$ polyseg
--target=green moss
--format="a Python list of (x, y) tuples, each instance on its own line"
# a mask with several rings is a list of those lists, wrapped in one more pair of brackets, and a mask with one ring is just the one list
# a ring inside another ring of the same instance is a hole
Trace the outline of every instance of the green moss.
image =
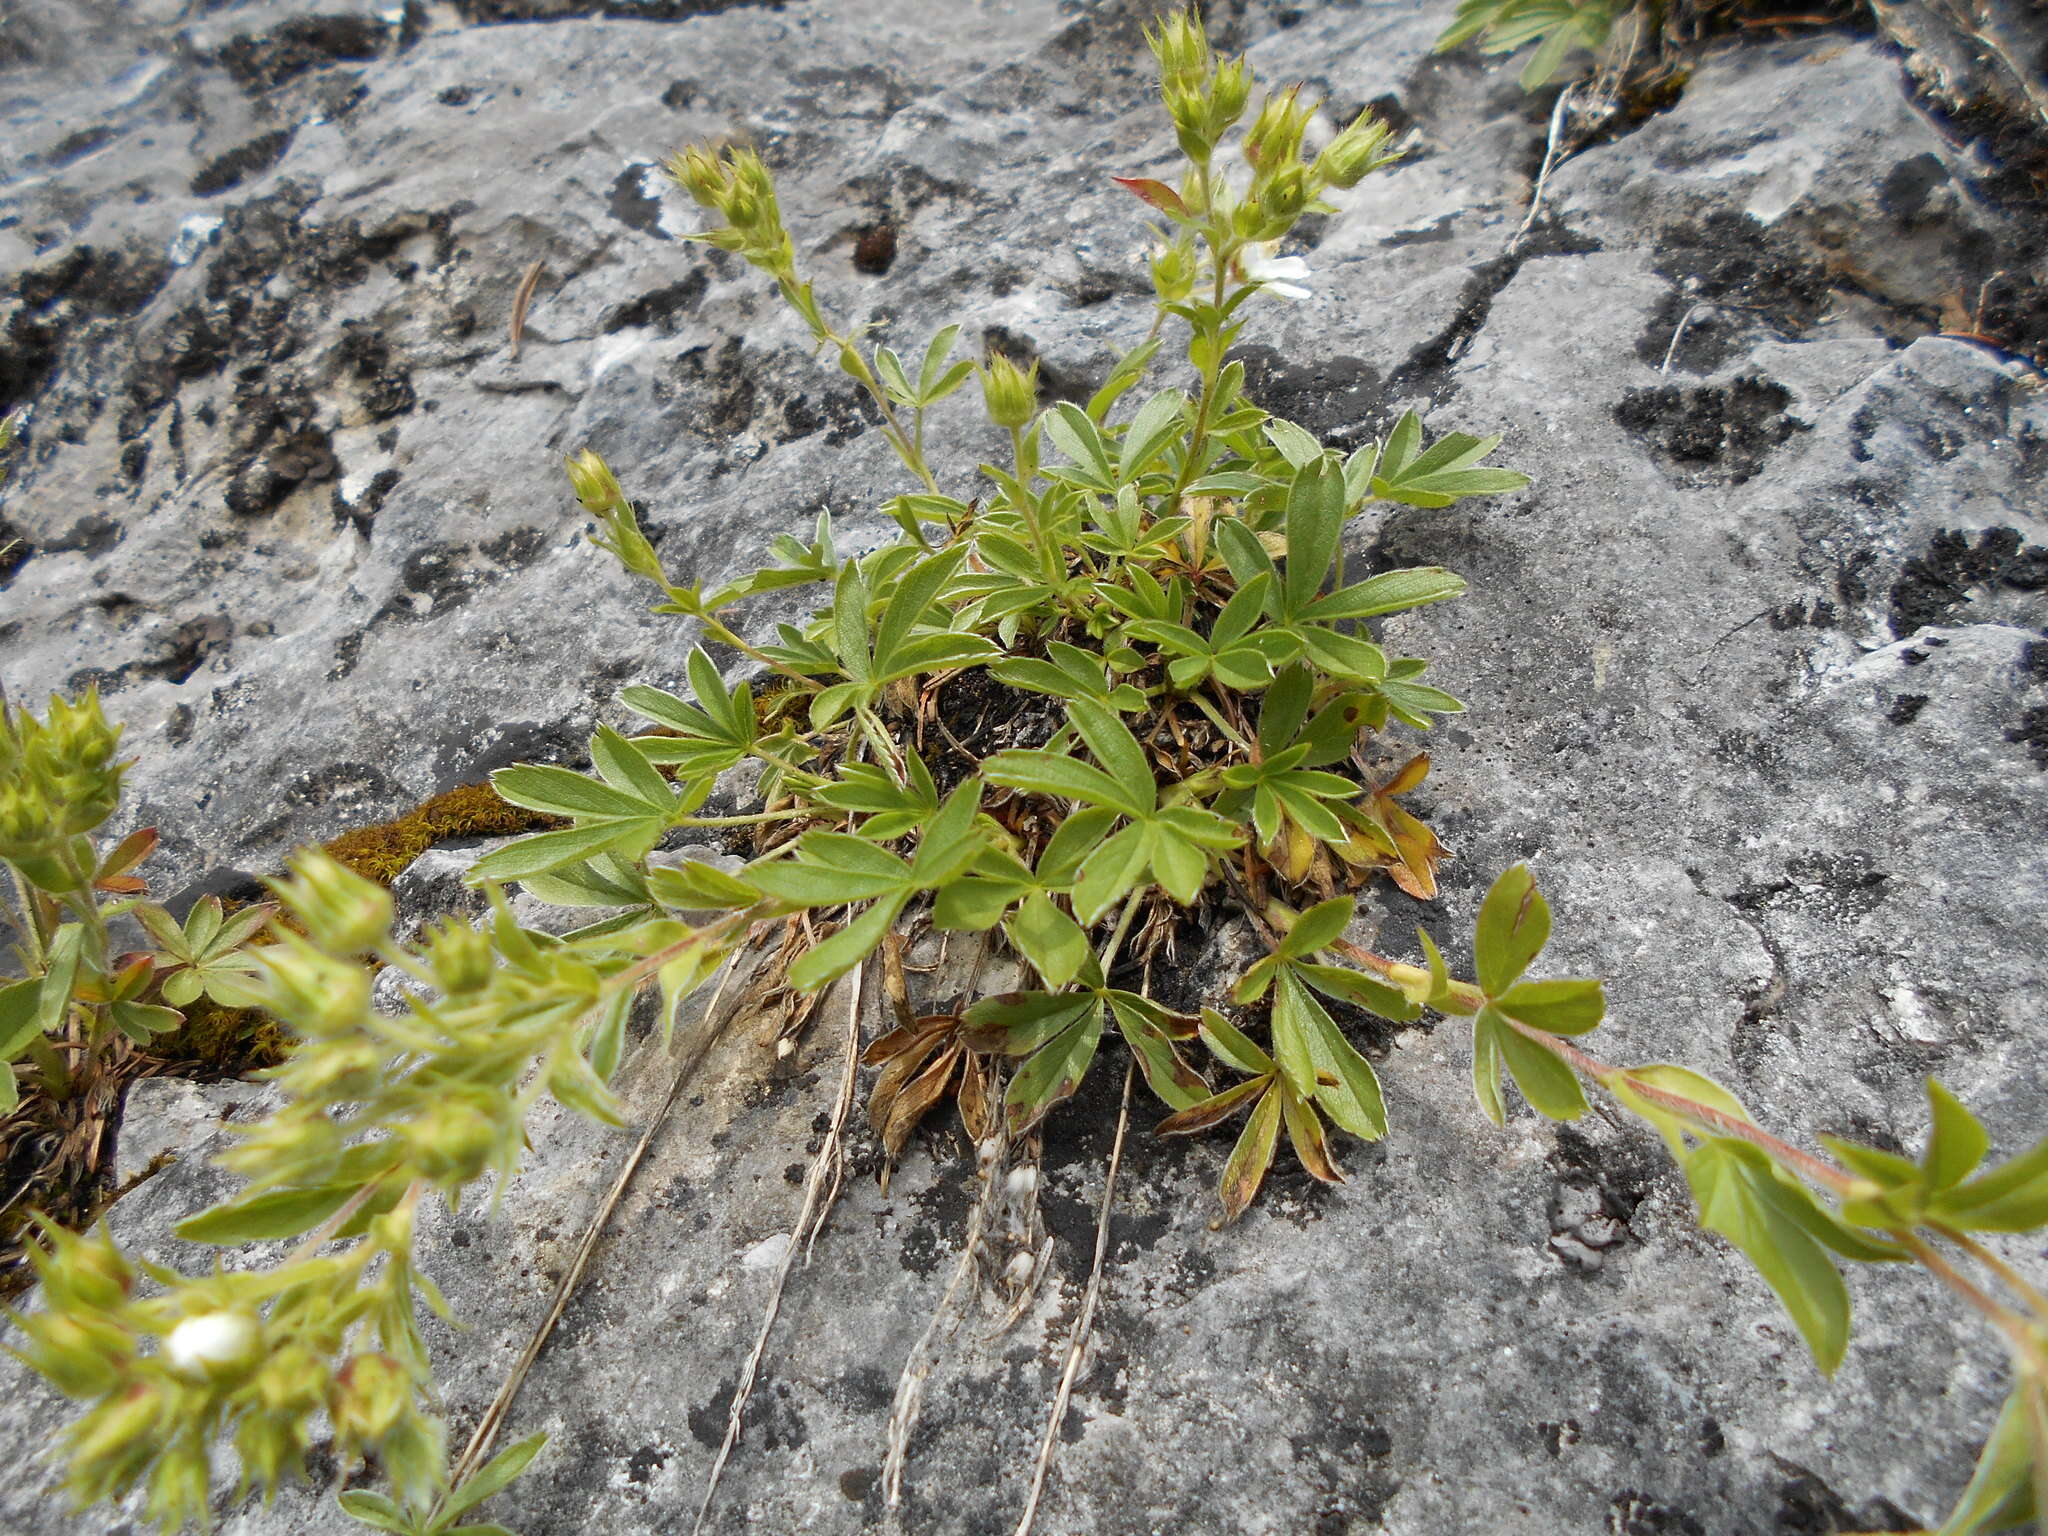
[(506, 836), (560, 824), (555, 819), (515, 807), (500, 799), (488, 784), (472, 784), (445, 791), (393, 821), (348, 832), (325, 844), (326, 851), (357, 874), (386, 887), (428, 847), (458, 838)]

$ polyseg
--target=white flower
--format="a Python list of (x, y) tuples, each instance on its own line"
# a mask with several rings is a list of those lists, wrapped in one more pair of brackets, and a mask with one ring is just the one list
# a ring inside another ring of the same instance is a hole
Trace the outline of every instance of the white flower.
[(220, 1371), (231, 1372), (252, 1363), (260, 1344), (260, 1327), (254, 1319), (242, 1313), (220, 1312), (190, 1317), (180, 1322), (165, 1341), (165, 1358), (172, 1369), (187, 1378), (203, 1379)]
[(1239, 261), (1246, 280), (1261, 285), (1274, 294), (1292, 300), (1311, 298), (1311, 291), (1299, 284), (1310, 277), (1310, 269), (1306, 261), (1299, 257), (1278, 257), (1271, 254), (1274, 248), (1271, 244), (1249, 247)]

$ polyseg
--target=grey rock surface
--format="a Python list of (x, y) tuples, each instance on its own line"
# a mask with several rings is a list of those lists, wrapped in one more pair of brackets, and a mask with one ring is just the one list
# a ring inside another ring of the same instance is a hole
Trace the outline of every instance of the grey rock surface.
[[(32, 547), (0, 589), (0, 667), (23, 695), (99, 678), (136, 754), (134, 816), (164, 828), (173, 884), (250, 868), (521, 756), (569, 758), (624, 681), (676, 684), (688, 641), (585, 549), (557, 456), (597, 445), (647, 506), (672, 571), (716, 580), (829, 503), (852, 545), (882, 537), (888, 450), (751, 274), (676, 237), (695, 221), (651, 167), (686, 138), (739, 131), (763, 149), (824, 303), (905, 346), (956, 319), (980, 342), (1038, 353), (1055, 393), (1084, 393), (1146, 324), (1141, 219), (1106, 179), (1168, 162), (1134, 4), (460, 4), (55, 6), (16, 6), (0, 90), (15, 178), (0, 193), (0, 390), (35, 407), (30, 454), (4, 510)], [(1315, 297), (1257, 317), (1245, 353), (1261, 403), (1349, 444), (1417, 405), (1437, 427), (1499, 433), (1530, 491), (1440, 511), (1393, 510), (1365, 531), (1360, 559), (1453, 566), (1472, 594), (1387, 626), (1472, 708), (1437, 734), (1423, 808), (1458, 852), (1435, 905), (1374, 892), (1364, 922), (1404, 956), (1417, 921), (1456, 944), (1494, 872), (1528, 858), (1558, 909), (1555, 968), (1609, 978), (1608, 1055), (1710, 1070), (1783, 1131), (1918, 1139), (1930, 1071), (1978, 1108), (2007, 1152), (2047, 1130), (2048, 874), (2048, 397), (2023, 361), (1932, 332), (1991, 278), (2040, 289), (2040, 211), (1999, 200), (1999, 164), (1915, 103), (1897, 58), (1836, 33), (1716, 44), (1672, 108), (1565, 159), (1517, 250), (1548, 113), (1498, 67), (1427, 56), (1443, 7), (1250, 5), (1215, 19), (1270, 79), (1305, 78), (1343, 111), (1374, 102), (1419, 134), (1414, 155), (1310, 235)], [(1859, 1344), (1825, 1381), (1753, 1273), (1704, 1235), (1654, 1137), (1606, 1116), (1492, 1132), (1472, 1105), (1456, 1028), (1361, 1038), (1380, 1060), (1396, 1134), (1343, 1152), (1352, 1183), (1329, 1193), (1285, 1173), (1238, 1228), (1207, 1230), (1224, 1143), (1166, 1146), (1133, 1128), (1099, 1322), (1038, 1527), (1048, 1533), (1808, 1532), (1933, 1521), (1963, 1481), (2005, 1379), (1997, 1347), (1912, 1273), (1858, 1275)], [(968, 1150), (936, 1134), (882, 1191), (856, 1178), (790, 1293), (711, 1531), (988, 1533), (1013, 1529), (1086, 1271), (1118, 1098), (1112, 1069), (1048, 1127), (1042, 1204), (1055, 1255), (1035, 1308), (1009, 1334), (953, 1333), (929, 1385), (901, 1511), (884, 1509), (877, 1476), (895, 1381), (953, 1272), (976, 1179)], [(511, 1421), (555, 1442), (494, 1512), (529, 1536), (686, 1530), (759, 1314), (843, 1060), (843, 997), (785, 1062), (748, 1026), (725, 1041), (665, 1124)], [(543, 1112), (511, 1189), (430, 1229), (426, 1264), (468, 1326), (435, 1339), (455, 1423), (467, 1427), (529, 1335), (632, 1137)], [(169, 1227), (222, 1193), (199, 1119), (157, 1107), (125, 1135), (185, 1155), (114, 1207), (117, 1233), (193, 1263)], [(8, 1366), (0, 1530), (115, 1533), (126, 1514), (68, 1515), (35, 1463), (63, 1408)], [(326, 1490), (241, 1506), (222, 1493), (230, 1532), (342, 1530)], [(462, 853), (444, 850), (402, 892), (414, 917), (457, 902)], [(662, 1103), (672, 1063), (650, 1046), (625, 1069), (637, 1127)], [(1227, 983), (1227, 932), (1175, 973), (1186, 1000)], [(513, 290), (533, 260), (546, 267), (518, 360), (504, 341)], [(885, 224), (897, 241), (886, 273), (854, 266), (856, 240)], [(963, 487), (985, 445), (971, 428), (949, 464)]]

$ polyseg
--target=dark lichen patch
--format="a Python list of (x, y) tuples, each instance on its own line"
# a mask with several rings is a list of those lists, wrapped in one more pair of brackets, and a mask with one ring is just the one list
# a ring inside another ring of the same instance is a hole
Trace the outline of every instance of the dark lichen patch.
[(385, 23), (369, 15), (314, 15), (293, 17), (260, 35), (238, 34), (219, 50), (217, 61), (243, 90), (253, 95), (270, 90), (309, 71), (342, 62), (361, 62), (380, 56), (390, 33)]
[(1759, 472), (1771, 451), (1806, 426), (1786, 414), (1792, 395), (1780, 384), (1755, 374), (1724, 383), (1686, 387), (1669, 385), (1630, 391), (1614, 409), (1615, 420), (1655, 451), (1665, 464), (1689, 480), (1741, 484)]
[(2025, 593), (2048, 591), (2048, 547), (2029, 545), (2016, 529), (2005, 526), (1975, 531), (1941, 530), (1934, 534), (1925, 552), (1907, 561), (1890, 591), (1890, 626), (1894, 637), (1905, 638), (1924, 628), (1954, 622), (1978, 596), (2002, 588)]
[(352, 384), (364, 411), (373, 420), (380, 420), (412, 410), (417, 399), (409, 370), (393, 362), (389, 341), (372, 325), (360, 321), (349, 324), (337, 349), (337, 360)]
[(1787, 1536), (1832, 1536), (1836, 1533), (1912, 1532), (1923, 1529), (1922, 1523), (1907, 1515), (1889, 1500), (1876, 1496), (1853, 1508), (1815, 1473), (1774, 1453), (1771, 1458), (1785, 1476), (1778, 1488), (1777, 1530)]
[(208, 162), (191, 178), (190, 190), (195, 197), (211, 197), (239, 186), (249, 179), (266, 173), (281, 161), (293, 138), (293, 129), (279, 129), (235, 147)]
[(2048, 771), (2048, 706), (2032, 706), (2024, 711), (2018, 722), (2006, 732), (2005, 739), (2009, 742), (2024, 746), (2034, 767)]
[(676, 332), (680, 318), (694, 313), (710, 285), (706, 268), (697, 267), (677, 282), (648, 292), (610, 311), (601, 321), (601, 329), (607, 334), (634, 327), (653, 328), (668, 336)]
[[(1678, 221), (1657, 234), (1653, 269), (1675, 285), (1652, 317), (1636, 348), (1638, 358), (1656, 367), (1670, 354), (1675, 365), (1693, 372), (1709, 372), (1734, 356), (1759, 329), (1799, 334), (1813, 326), (1825, 309), (1833, 284), (1825, 268), (1794, 242), (1742, 212), (1715, 209), (1697, 220)], [(1674, 354), (1672, 340), (1690, 312), (1683, 340)]]
[(661, 225), (661, 202), (647, 190), (647, 175), (654, 168), (647, 165), (629, 165), (614, 179), (606, 206), (612, 218), (636, 231), (666, 242), (671, 238)]
[(1299, 363), (1269, 347), (1251, 344), (1237, 349), (1232, 355), (1244, 363), (1247, 393), (1269, 410), (1320, 435), (1334, 447), (1349, 448), (1374, 435), (1385, 422), (1387, 395), (1385, 382), (1377, 369), (1355, 357), (1335, 357)]

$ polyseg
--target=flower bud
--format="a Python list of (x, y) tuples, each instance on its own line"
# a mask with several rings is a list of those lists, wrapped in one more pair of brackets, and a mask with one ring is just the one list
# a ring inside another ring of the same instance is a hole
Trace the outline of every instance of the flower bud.
[(1008, 1175), (1006, 1181), (1006, 1191), (1011, 1198), (1018, 1200), (1030, 1200), (1036, 1193), (1039, 1181), (1039, 1171), (1036, 1166), (1027, 1164), (1013, 1169)]
[(375, 1448), (410, 1407), (414, 1386), (410, 1375), (398, 1361), (386, 1354), (353, 1356), (336, 1375), (328, 1406), (338, 1440), (349, 1447)]
[(500, 1128), (496, 1111), (512, 1108), (509, 1100), (473, 1088), (446, 1093), (403, 1128), (415, 1167), (421, 1176), (438, 1183), (453, 1184), (467, 1183), (481, 1174), (500, 1143)]
[(593, 450), (586, 448), (582, 453), (568, 458), (565, 467), (575, 493), (585, 509), (595, 515), (601, 515), (625, 501), (624, 493), (603, 458)]
[(372, 977), (362, 964), (322, 953), (293, 934), (284, 941), (265, 950), (263, 959), (266, 970), (263, 983), (265, 1006), (303, 1036), (324, 1039), (358, 1030), (371, 1007)]
[(1012, 430), (1020, 429), (1029, 423), (1036, 410), (1039, 363), (1035, 359), (1027, 373), (1000, 353), (991, 353), (980, 375), (986, 409), (991, 419), (997, 426)]
[(1149, 260), (1152, 282), (1158, 298), (1165, 303), (1182, 302), (1191, 296), (1199, 279), (1199, 257), (1191, 242), (1181, 241), (1154, 250)]
[(1220, 138), (1242, 115), (1247, 105), (1252, 84), (1252, 74), (1246, 61), (1242, 57), (1217, 66), (1210, 89), (1208, 124), (1212, 138)]
[(41, 1274), (45, 1292), (52, 1306), (67, 1311), (83, 1308), (107, 1312), (120, 1305), (132, 1291), (137, 1273), (119, 1251), (103, 1226), (88, 1238), (52, 1231), (53, 1248)]
[(1321, 152), (1314, 164), (1314, 176), (1325, 183), (1348, 189), (1354, 186), (1366, 175), (1390, 163), (1398, 157), (1384, 150), (1391, 132), (1385, 123), (1363, 112)]
[(138, 1382), (121, 1397), (99, 1405), (73, 1428), (70, 1444), (74, 1468), (104, 1464), (94, 1468), (94, 1480), (113, 1488), (127, 1481), (155, 1454), (154, 1433), (169, 1407), (168, 1396), (161, 1386)]
[(133, 1338), (126, 1331), (103, 1319), (54, 1311), (23, 1316), (17, 1323), (32, 1345), (21, 1354), (27, 1363), (66, 1395), (76, 1398), (97, 1397), (113, 1389), (123, 1368), (133, 1357)]
[(494, 968), (494, 954), (489, 938), (458, 918), (450, 917), (433, 931), (427, 947), (427, 959), (442, 990), (451, 997), (480, 990), (488, 984)]
[(247, 1374), (258, 1361), (262, 1343), (261, 1323), (247, 1313), (220, 1311), (189, 1317), (178, 1323), (164, 1343), (163, 1356), (171, 1371), (189, 1380), (230, 1383)]
[(1297, 163), (1284, 166), (1273, 175), (1259, 195), (1259, 206), (1267, 218), (1269, 229), (1276, 225), (1281, 226), (1266, 238), (1276, 238), (1294, 223), (1308, 203), (1311, 193), (1307, 171)]
[(274, 1075), (294, 1098), (329, 1103), (364, 1100), (374, 1093), (384, 1080), (384, 1056), (374, 1043), (364, 1038), (344, 1036), (305, 1045)]
[(335, 955), (355, 955), (374, 950), (388, 941), (394, 906), (388, 891), (351, 871), (322, 849), (304, 849), (290, 863), (294, 879), (273, 884), (273, 889), (301, 920), (314, 942)]

